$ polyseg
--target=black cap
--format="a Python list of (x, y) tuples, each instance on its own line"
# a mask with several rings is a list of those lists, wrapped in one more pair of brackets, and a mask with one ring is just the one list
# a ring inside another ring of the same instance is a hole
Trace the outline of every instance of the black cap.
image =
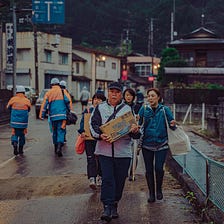
[(116, 89), (122, 92), (122, 88), (123, 90), (122, 85), (118, 82), (113, 82), (109, 84), (108, 89)]

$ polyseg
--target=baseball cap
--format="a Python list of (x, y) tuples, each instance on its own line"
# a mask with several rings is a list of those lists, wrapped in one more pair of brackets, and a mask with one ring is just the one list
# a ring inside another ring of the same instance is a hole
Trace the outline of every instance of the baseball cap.
[(118, 82), (113, 82), (109, 84), (108, 89), (118, 89), (116, 90), (122, 91), (122, 89), (123, 89), (121, 84)]

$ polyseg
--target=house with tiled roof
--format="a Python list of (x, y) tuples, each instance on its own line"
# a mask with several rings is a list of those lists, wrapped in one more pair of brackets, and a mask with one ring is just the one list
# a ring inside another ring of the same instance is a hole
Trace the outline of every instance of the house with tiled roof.
[(180, 55), (187, 63), (187, 67), (165, 67), (165, 72), (167, 82), (183, 82), (187, 84), (190, 84), (194, 82), (209, 83), (219, 84), (224, 85), (224, 39), (218, 36), (212, 31), (204, 27), (201, 27), (186, 35), (182, 38), (178, 40), (173, 41), (169, 43), (169, 47), (176, 48)]

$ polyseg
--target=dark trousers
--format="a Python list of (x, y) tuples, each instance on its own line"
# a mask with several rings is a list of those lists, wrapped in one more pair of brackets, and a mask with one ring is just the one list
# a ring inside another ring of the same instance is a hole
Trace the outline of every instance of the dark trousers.
[(16, 143), (20, 145), (18, 146), (24, 146), (25, 144), (25, 135), (24, 130), (26, 129), (22, 128), (14, 128), (14, 132), (11, 137), (11, 142), (13, 146), (15, 142)]
[(102, 174), (101, 196), (101, 201), (102, 201), (104, 205), (110, 205), (114, 204), (115, 200), (117, 202), (121, 199), (125, 183), (125, 181), (128, 175), (128, 171), (130, 164), (130, 162), (131, 158), (115, 158), (99, 155), (99, 160), (101, 168)]
[[(155, 173), (163, 173), (164, 165), (166, 159), (167, 151), (168, 151), (167, 149), (158, 151), (151, 151), (143, 148), (142, 150), (145, 166), (146, 171), (146, 175), (150, 176), (154, 175), (154, 171), (155, 169)], [(155, 166), (154, 163), (154, 159), (155, 161)]]
[(85, 143), (85, 150), (87, 158), (87, 174), (88, 178), (92, 177), (96, 177), (99, 174), (101, 177), (101, 171), (100, 166), (98, 160), (98, 155), (97, 157), (94, 153), (95, 151), (96, 141), (94, 140), (86, 140)]

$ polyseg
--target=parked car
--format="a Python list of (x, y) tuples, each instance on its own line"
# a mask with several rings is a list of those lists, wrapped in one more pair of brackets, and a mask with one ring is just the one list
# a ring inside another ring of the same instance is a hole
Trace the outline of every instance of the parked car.
[(36, 92), (35, 88), (33, 88), (29, 86), (24, 86), (25, 90), (29, 92), (28, 97), (30, 100), (32, 105), (35, 104), (36, 100), (37, 100), (38, 96)]
[(44, 89), (40, 92), (39, 96), (36, 101), (35, 106), (36, 118), (38, 119), (39, 118), (40, 108), (42, 103), (44, 99), (45, 94), (50, 90), (48, 89)]
[[(30, 101), (31, 97), (31, 93), (30, 90), (31, 86), (30, 88), (24, 86), (25, 90), (25, 95)], [(9, 90), (12, 90), (13, 89), (13, 85), (7, 85), (7, 87), (5, 87)], [(17, 84), (16, 87), (18, 86)]]

